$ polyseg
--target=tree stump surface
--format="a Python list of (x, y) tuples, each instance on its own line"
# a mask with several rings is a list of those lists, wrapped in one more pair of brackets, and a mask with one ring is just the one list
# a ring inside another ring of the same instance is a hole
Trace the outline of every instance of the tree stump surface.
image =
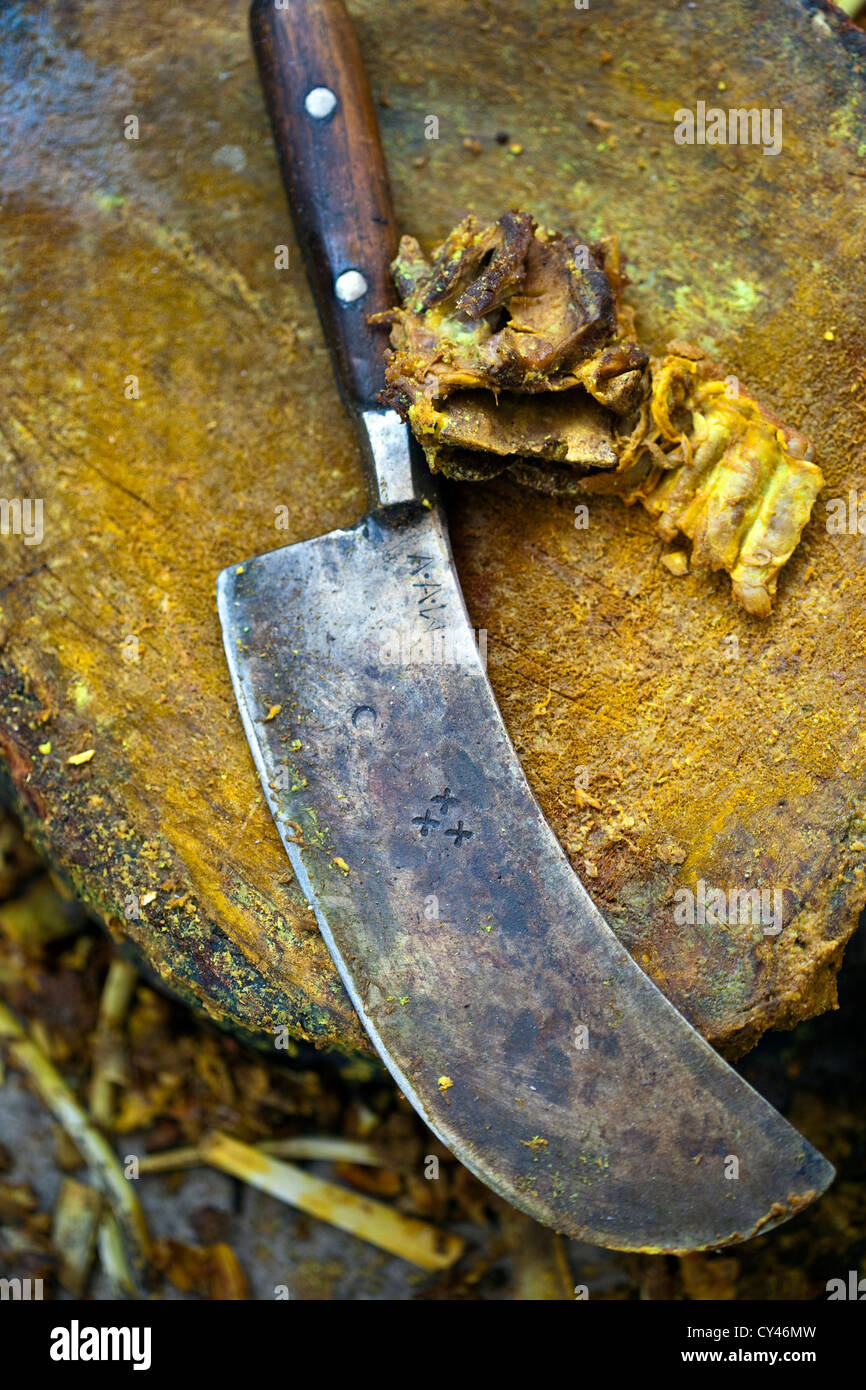
[[(628, 261), (641, 339), (651, 348), (677, 337), (701, 343), (780, 415), (813, 437), (827, 483), (767, 622), (750, 618), (732, 602), (727, 575), (669, 575), (649, 517), (614, 500), (590, 499), (588, 529), (575, 528), (572, 504), (528, 494), (506, 482), (447, 491), (456, 560), (473, 625), (486, 630), (489, 675), (531, 784), (578, 873), (633, 955), (708, 1039), (736, 1054), (763, 1032), (832, 1006), (841, 953), (863, 903), (866, 642), (864, 536), (827, 530), (827, 501), (863, 487), (866, 137), (863, 37), (824, 7), (799, 0), (719, 0), (711, 6), (490, 4), (427, 0), (403, 23), (385, 0), (350, 3), (376, 98), (399, 224), (429, 246), (469, 211), (490, 219), (509, 206), (527, 207), (545, 224), (593, 237), (617, 231)], [(11, 4), (0, 22), (2, 340), (0, 344), (0, 495), (44, 500), (42, 544), (12, 533), (0, 539), (0, 741), (9, 795), (48, 859), (161, 982), (220, 1022), (260, 1039), (284, 1023), (296, 1037), (355, 1050), (368, 1045), (278, 841), (247, 749), (224, 661), (213, 591), (218, 570), (253, 554), (354, 523), (366, 504), (356, 445), (341, 406), (291, 230), (240, 2), (192, 8), (154, 0), (134, 14), (105, 0), (74, 4)], [(698, 103), (783, 110), (783, 147), (675, 145), (674, 112)], [(678, 923), (675, 893), (705, 886), (784, 889), (784, 928), (776, 938), (749, 924)], [(289, 269), (275, 267), (275, 247), (289, 246)]]

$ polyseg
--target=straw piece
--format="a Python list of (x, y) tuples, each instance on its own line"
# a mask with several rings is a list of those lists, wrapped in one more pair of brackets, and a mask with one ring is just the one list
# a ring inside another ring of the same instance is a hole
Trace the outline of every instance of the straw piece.
[(93, 1069), (89, 1093), (89, 1109), (95, 1121), (103, 1126), (110, 1127), (114, 1119), (116, 1085), (125, 1083), (128, 1077), (128, 1062), (123, 1029), (138, 977), (136, 970), (122, 958), (116, 957), (111, 962), (101, 996), (98, 1022), (93, 1049)]
[(103, 1193), (111, 1207), (130, 1255), (133, 1270), (140, 1280), (146, 1271), (150, 1242), (144, 1216), (131, 1182), (124, 1177), (118, 1158), (105, 1138), (94, 1126), (87, 1114), (55, 1068), (38, 1046), (28, 1037), (9, 1009), (0, 1001), (0, 1037), (8, 1040), (6, 1049), (10, 1059), (25, 1071), (39, 1096), (70, 1136), (88, 1167), (95, 1186)]
[[(301, 1136), (262, 1141), (254, 1146), (257, 1151), (279, 1157), (303, 1161), (347, 1162), (368, 1166), (383, 1166), (383, 1158), (372, 1145), (365, 1142), (329, 1136)], [(145, 1175), (201, 1165), (206, 1161), (197, 1147), (183, 1147), (143, 1155), (139, 1161), (139, 1174)]]
[(54, 1210), (52, 1240), (54, 1247), (60, 1256), (59, 1277), (61, 1284), (76, 1297), (81, 1297), (85, 1290), (93, 1259), (104, 1202), (103, 1196), (92, 1187), (68, 1176), (63, 1181)]
[(100, 1262), (112, 1288), (112, 1297), (117, 1300), (138, 1298), (135, 1280), (118, 1224), (112, 1212), (108, 1211), (104, 1216), (99, 1229), (98, 1243)]
[(138, 1158), (138, 1170), (140, 1176), (157, 1173), (168, 1172), (191, 1167), (200, 1166), (205, 1162), (197, 1147), (183, 1147), (164, 1150), (142, 1155)]
[(255, 1146), (257, 1150), (278, 1157), (312, 1161), (345, 1162), (368, 1166), (383, 1166), (383, 1158), (371, 1144), (361, 1141), (325, 1136), (300, 1136), (287, 1138), (263, 1141)]
[(458, 1237), (441, 1231), (420, 1220), (404, 1216), (391, 1207), (309, 1174), (297, 1167), (277, 1160), (222, 1133), (212, 1132), (201, 1141), (200, 1151), (209, 1164), (236, 1177), (294, 1207), (405, 1259), (429, 1271), (437, 1271), (451, 1266), (462, 1253), (464, 1242)]

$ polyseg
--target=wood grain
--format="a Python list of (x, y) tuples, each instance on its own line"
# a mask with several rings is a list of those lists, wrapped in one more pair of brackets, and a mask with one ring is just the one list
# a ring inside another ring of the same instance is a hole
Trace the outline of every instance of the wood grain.
[[(55, 1), (4, 10), (0, 242), (4, 330), (0, 338), (0, 496), (44, 499), (42, 544), (0, 539), (0, 733), (8, 790), (51, 861), (166, 986), (228, 1025), (262, 1038), (279, 1026), (324, 1046), (366, 1044), (284, 856), (260, 793), (225, 671), (213, 594), (217, 571), (245, 556), (354, 522), (365, 507), (361, 469), (289, 223), (242, 5), (228, 1), (192, 11), (156, 0), (129, 18), (105, 0), (78, 9)], [(569, 507), (498, 484), (448, 492), (456, 560), (474, 625), (487, 630), (489, 673), (532, 785), (577, 870), (636, 957), (707, 1036), (733, 1051), (834, 1002), (834, 974), (864, 898), (866, 632), (863, 536), (828, 533), (824, 498), (781, 582), (777, 613), (763, 624), (734, 607), (725, 577), (668, 575), (648, 518), (613, 501), (592, 501), (589, 530), (576, 530)], [(400, 227), (432, 243), (464, 215), (527, 205), (543, 222), (590, 236), (619, 231), (644, 342), (695, 338), (817, 444), (830, 499), (864, 487), (863, 45), (828, 11), (792, 0), (590, 7), (427, 3), (402, 24), (381, 0), (351, 4), (377, 107)], [(789, 912), (780, 938), (676, 925), (673, 893), (699, 882), (785, 886)], [(679, 147), (672, 140), (674, 111), (716, 98), (729, 105), (784, 107), (784, 150), (777, 159), (749, 147)], [(290, 244), (290, 268), (275, 269), (275, 247)], [(139, 140), (124, 139), (126, 115), (139, 116)], [(585, 768), (589, 803), (574, 787)]]

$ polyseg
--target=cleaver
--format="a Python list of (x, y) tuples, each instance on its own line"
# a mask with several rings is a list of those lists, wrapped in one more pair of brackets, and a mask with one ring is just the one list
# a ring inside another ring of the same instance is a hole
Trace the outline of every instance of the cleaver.
[(810, 1203), (834, 1177), (828, 1162), (703, 1040), (630, 957), (583, 888), (532, 794), (488, 683), (483, 652), (467, 614), (434, 481), (404, 422), (376, 402), (384, 381), (382, 332), (367, 320), (394, 304), (389, 266), (397, 236), (374, 109), (350, 21), (340, 0), (254, 0), (250, 14), (253, 40), (293, 220), (346, 407), (356, 427), (370, 507), (357, 525), (240, 562), (218, 576), (218, 605), (227, 658), (242, 721), (277, 829), (350, 997), (382, 1061), (430, 1129), (477, 1176), (513, 1205), (565, 1235), (627, 1251), (682, 1252), (724, 1246), (768, 1230)]

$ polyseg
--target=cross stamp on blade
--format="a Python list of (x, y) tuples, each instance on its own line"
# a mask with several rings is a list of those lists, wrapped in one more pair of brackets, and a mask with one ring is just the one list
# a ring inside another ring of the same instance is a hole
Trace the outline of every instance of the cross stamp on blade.
[(451, 795), (450, 788), (446, 786), (442, 794), (430, 797), (431, 802), (441, 802), (440, 809), (443, 815), (447, 813), (449, 806), (459, 804), (459, 800)]
[(413, 818), (413, 824), (418, 824), (420, 827), (420, 833), (422, 837), (426, 837), (431, 829), (439, 826), (441, 822), (433, 818), (428, 807), (425, 811), (423, 816), (417, 816)]
[[(442, 825), (442, 819), (435, 818), (428, 806), (423, 813), (412, 818), (412, 824), (418, 826), (421, 837), (426, 839), (429, 833)], [(450, 787), (446, 786), (441, 794), (434, 795), (429, 798), (430, 802), (436, 805), (440, 816), (445, 819), (450, 808), (460, 805), (460, 799), (452, 795)], [(458, 819), (456, 825), (445, 830), (445, 835), (453, 838), (454, 847), (459, 848), (464, 840), (471, 838), (475, 832), (465, 827), (463, 819)]]
[(454, 841), (455, 847), (459, 847), (463, 839), (472, 838), (474, 832), (464, 828), (464, 824), (462, 820), (458, 820), (456, 828), (450, 828), (445, 831), (446, 835), (454, 837)]

